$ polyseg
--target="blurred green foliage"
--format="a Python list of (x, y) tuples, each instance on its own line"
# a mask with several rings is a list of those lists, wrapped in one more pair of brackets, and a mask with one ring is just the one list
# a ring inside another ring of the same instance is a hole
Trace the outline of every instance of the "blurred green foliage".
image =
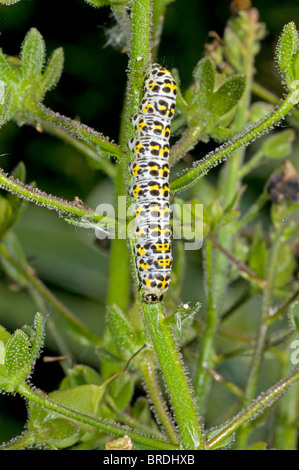
[[(72, 118), (76, 118), (117, 141), (126, 81), (127, 56), (107, 45), (107, 31), (113, 23), (109, 8), (94, 9), (81, 0), (63, 0), (65, 9), (61, 10), (61, 1), (23, 0), (9, 7), (0, 6), (0, 46), (7, 54), (14, 56), (19, 53), (19, 47), (29, 29), (34, 26), (45, 37), (49, 53), (62, 46), (65, 54), (65, 66), (59, 85), (46, 96), (45, 104), (52, 109)], [(87, 325), (100, 334), (104, 329), (106, 311), (104, 307), (108, 268), (108, 254), (96, 245), (93, 231), (83, 231), (67, 225), (56, 214), (28, 204), (15, 230), (32, 267), (38, 275), (76, 314)], [(25, 126), (19, 128), (11, 121), (0, 134), (0, 166), (10, 173), (20, 160), (25, 162), (28, 181), (36, 181), (39, 188), (63, 198), (72, 199), (76, 196), (92, 207), (113, 201), (112, 186), (104, 174), (89, 167), (82, 155), (55, 138)], [(180, 71), (181, 88), (185, 91), (195, 66), (202, 57), (203, 45), (209, 41), (209, 31), (216, 31), (221, 37), (229, 14), (229, 2), (223, 0), (211, 5), (203, 0), (188, 0), (188, 8), (185, 0), (177, 0), (168, 7), (158, 60), (169, 67), (175, 67)], [(282, 95), (281, 79), (273, 63), (274, 48), (283, 25), (291, 21), (299, 24), (298, 2), (294, 0), (279, 2), (265, 0), (252, 3), (260, 11), (260, 20), (266, 23), (269, 33), (263, 42), (256, 64), (256, 79), (267, 88)], [(24, 291), (16, 291), (15, 283), (7, 281), (2, 271), (0, 276), (0, 323), (12, 330), (27, 322), (31, 323), (36, 308)], [(206, 301), (198, 294), (202, 285), (201, 270), (202, 252), (187, 252), (184, 282), (181, 292), (182, 300), (191, 304)], [(259, 293), (222, 325), (250, 336), (254, 335), (257, 321)], [(249, 186), (241, 207), (246, 209), (259, 194), (267, 180), (280, 163), (273, 158), (264, 165), (252, 171), (244, 180)], [(222, 412), (233, 404), (233, 396), (216, 383), (211, 392), (207, 416), (208, 425), (218, 424), (223, 419)], [(227, 360), (220, 368), (220, 372), (228, 379), (240, 385), (244, 384), (248, 356)], [(0, 397), (0, 441), (6, 441), (22, 428), (23, 424), (5, 414), (4, 397)], [(213, 189), (210, 185), (220, 170), (215, 168), (203, 182), (190, 190), (191, 197), (201, 200), (214, 199)], [(264, 266), (257, 263), (265, 247), (256, 231), (249, 258), (252, 268), (263, 278)], [(235, 283), (233, 277), (222, 306), (224, 312), (232, 306), (245, 289), (245, 283), (239, 278)], [(280, 378), (279, 371), (271, 367), (271, 359), (263, 364), (261, 388), (264, 389)], [(197, 160), (216, 146), (215, 142), (199, 143), (191, 155)], [(47, 378), (39, 378), (45, 390), (50, 391), (58, 384), (53, 375), (46, 372)], [(85, 364), (97, 365), (97, 360), (92, 353), (84, 350), (83, 355)], [(64, 338), (77, 361), (83, 360), (82, 355), (69, 339)], [(218, 347), (224, 354), (231, 349), (231, 342), (223, 336)], [(290, 159), (299, 171), (298, 144), (295, 143)], [(269, 215), (264, 211), (259, 219), (266, 232), (269, 226)], [(46, 346), (52, 354), (56, 348), (48, 330)], [(261, 142), (250, 147), (247, 158), (255, 154)], [(263, 429), (256, 432), (255, 441), (263, 437)], [(61, 373), (57, 365), (57, 374)]]

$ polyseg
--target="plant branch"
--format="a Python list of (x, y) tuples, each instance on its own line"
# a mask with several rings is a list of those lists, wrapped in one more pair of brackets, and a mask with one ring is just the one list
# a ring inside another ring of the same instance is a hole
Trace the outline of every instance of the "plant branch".
[[(263, 294), (261, 315), (259, 327), (255, 343), (255, 347), (248, 375), (244, 392), (243, 405), (245, 408), (253, 400), (256, 390), (263, 355), (263, 351), (266, 343), (266, 337), (269, 326), (269, 318), (272, 305), (273, 293), (279, 258), (281, 243), (281, 228), (277, 230), (269, 256), (269, 263), (267, 275), (267, 283)], [(237, 441), (237, 448), (244, 448), (246, 445), (247, 436), (249, 432), (248, 427), (243, 427), (239, 433)]]
[(151, 359), (147, 359), (141, 366), (141, 370), (154, 406), (156, 412), (159, 420), (170, 441), (174, 444), (177, 444), (178, 439), (175, 431), (171, 422), (169, 414), (167, 412), (167, 408), (166, 404), (163, 399), (159, 385), (158, 385), (155, 367)]
[(114, 219), (112, 220), (105, 216), (95, 213), (92, 209), (78, 201), (67, 201), (42, 191), (36, 188), (21, 182), (6, 174), (0, 168), (0, 187), (16, 195), (21, 198), (25, 199), (38, 205), (46, 207), (51, 210), (55, 210), (60, 214), (64, 216), (66, 215), (74, 219), (84, 219), (88, 225), (88, 222), (95, 224), (101, 222), (102, 219), (105, 219), (105, 223), (109, 223), (114, 224), (115, 223)]
[(170, 188), (173, 193), (184, 190), (197, 182), (205, 176), (210, 170), (236, 151), (248, 145), (255, 139), (260, 137), (287, 115), (298, 102), (298, 90), (289, 92), (283, 101), (270, 115), (260, 122), (251, 127), (241, 135), (232, 138), (232, 142), (223, 145), (213, 152), (210, 153), (199, 162), (194, 165), (193, 169), (187, 171), (187, 172), (171, 181)]
[(121, 160), (123, 156), (121, 149), (102, 134), (89, 127), (86, 125), (55, 112), (41, 104), (32, 104), (32, 106), (26, 108), (25, 117), (26, 122), (35, 126), (39, 125), (42, 129), (44, 124), (49, 130), (49, 126), (56, 127), (60, 129), (66, 133), (79, 139), (85, 141), (89, 144), (94, 144), (98, 150), (100, 156), (112, 156)]
[(272, 406), (275, 402), (279, 400), (284, 393), (299, 380), (299, 368), (296, 368), (292, 373), (269, 389), (257, 399), (252, 401), (248, 407), (236, 416), (215, 436), (205, 444), (210, 451), (218, 447), (220, 443), (233, 433), (241, 426), (247, 422), (256, 418), (260, 413), (264, 411), (266, 407)]
[(149, 437), (133, 431), (126, 426), (122, 426), (112, 422), (108, 422), (107, 420), (102, 420), (98, 417), (86, 414), (77, 410), (71, 409), (61, 404), (49, 399), (43, 392), (31, 389), (26, 383), (18, 385), (18, 392), (24, 397), (38, 404), (43, 408), (56, 412), (68, 418), (84, 423), (101, 430), (105, 431), (110, 434), (113, 434), (119, 437), (122, 436), (129, 435), (133, 441), (140, 443), (147, 447), (151, 448), (164, 450), (177, 448), (173, 445), (162, 439), (159, 439), (155, 437)]
[(19, 263), (10, 253), (4, 244), (0, 244), (0, 255), (8, 262), (26, 279), (28, 286), (32, 288), (40, 294), (44, 300), (51, 304), (57, 311), (61, 317), (65, 320), (75, 333), (81, 337), (84, 337), (88, 342), (98, 346), (102, 344), (102, 339), (91, 331), (77, 319), (71, 311), (61, 303), (47, 287), (33, 274), (33, 270), (29, 267), (26, 268)]

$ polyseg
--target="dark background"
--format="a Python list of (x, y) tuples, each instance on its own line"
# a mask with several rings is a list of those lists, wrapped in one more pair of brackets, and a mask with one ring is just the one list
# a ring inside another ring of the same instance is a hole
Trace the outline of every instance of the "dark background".
[[(113, 24), (109, 8), (94, 9), (82, 0), (23, 0), (19, 3), (8, 7), (0, 6), (0, 46), (8, 55), (18, 55), (24, 37), (31, 27), (36, 27), (45, 38), (48, 56), (55, 48), (62, 46), (65, 53), (65, 63), (64, 72), (58, 86), (45, 97), (45, 105), (71, 118), (79, 117), (81, 121), (117, 141), (126, 80), (127, 55), (106, 45), (107, 39), (106, 32)], [(107, 283), (108, 254), (96, 248), (92, 231), (79, 230), (66, 224), (56, 214), (29, 204), (15, 230), (32, 265), (38, 274), (61, 300), (67, 304), (86, 324), (101, 332), (104, 324), (105, 312), (104, 302)], [(35, 181), (40, 189), (67, 199), (72, 199), (77, 196), (92, 207), (102, 202), (112, 201), (112, 187), (104, 174), (89, 167), (83, 156), (52, 137), (37, 133), (35, 129), (25, 126), (19, 128), (13, 123), (9, 123), (0, 131), (0, 167), (10, 172), (21, 159), (25, 163), (27, 170), (27, 182)], [(214, 29), (221, 37), (229, 14), (229, 1), (177, 0), (168, 7), (158, 61), (166, 66), (179, 68), (183, 91), (190, 83), (193, 69), (202, 56), (204, 44), (209, 40), (208, 32)], [(297, 0), (278, 2), (269, 0), (252, 2), (259, 11), (261, 20), (267, 24), (268, 34), (262, 43), (262, 48), (256, 62), (256, 80), (280, 96), (283, 92), (280, 77), (273, 63), (276, 44), (284, 25), (293, 20), (299, 26), (299, 5)], [(31, 323), (36, 307), (25, 291), (16, 292), (9, 287), (3, 274), (0, 274), (0, 323), (12, 330), (27, 322)], [(23, 402), (15, 397), (0, 400), (0, 441), (8, 439), (22, 430), (26, 412)], [(38, 364), (33, 379), (34, 384), (48, 391), (56, 387), (62, 376), (59, 366)], [(183, 301), (198, 301), (198, 273), (200, 258), (189, 260)], [(268, 175), (274, 168), (270, 165), (249, 179), (250, 188), (247, 197), (252, 200), (258, 195)], [(251, 304), (242, 320), (245, 330), (255, 330), (255, 305)], [(207, 145), (201, 144), (193, 151), (193, 157), (199, 159), (218, 144), (211, 142)], [(95, 359), (84, 350), (80, 353), (76, 348), (73, 353), (79, 361), (95, 364)], [(267, 374), (269, 384), (275, 380), (275, 370)], [(210, 416), (211, 424), (218, 411), (217, 404)], [(244, 373), (240, 364), (234, 372), (242, 377)], [(47, 347), (55, 349), (55, 344), (48, 339)], [(217, 169), (209, 177), (212, 181), (218, 173)], [(295, 152), (291, 159), (296, 162)]]

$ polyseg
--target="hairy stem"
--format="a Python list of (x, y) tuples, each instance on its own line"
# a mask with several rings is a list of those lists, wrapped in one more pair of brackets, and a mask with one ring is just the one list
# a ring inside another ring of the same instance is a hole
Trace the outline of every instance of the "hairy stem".
[(185, 449), (204, 449), (204, 443), (193, 397), (187, 381), (183, 365), (179, 354), (176, 348), (170, 327), (166, 324), (163, 310), (160, 304), (152, 305), (143, 304), (143, 309), (146, 325), (155, 350), (168, 391), (174, 413), (177, 423), (180, 440), (180, 448)]
[[(182, 363), (169, 327), (164, 320), (164, 315), (161, 304), (149, 305), (142, 303), (142, 307), (147, 331), (154, 347), (169, 394), (175, 418), (177, 422), (181, 448), (188, 449), (204, 448), (203, 438), (198, 420), (194, 401), (184, 371)], [(134, 129), (130, 121), (131, 114), (137, 113), (141, 95), (145, 68), (148, 64), (150, 59), (150, 39), (149, 35), (151, 19), (151, 0), (141, 0), (132, 3), (132, 29), (130, 67), (125, 108), (127, 110), (126, 121), (121, 124), (121, 137), (128, 139), (134, 135)], [(135, 263), (134, 246), (134, 241), (130, 240), (131, 253), (135, 278), (138, 283), (138, 275)], [(128, 149), (127, 157), (130, 162), (132, 156)]]
[(49, 109), (42, 104), (37, 105), (32, 103), (29, 110), (27, 107), (25, 114), (25, 121), (33, 125), (40, 125), (42, 129), (44, 124), (48, 130), (50, 126), (55, 127), (81, 140), (85, 141), (98, 147), (99, 155), (105, 155), (106, 157), (110, 155), (115, 157), (121, 159), (123, 155), (121, 149), (102, 134), (76, 120), (73, 120)]
[(133, 441), (140, 443), (147, 447), (164, 450), (169, 449), (175, 449), (175, 446), (162, 439), (148, 437), (139, 433), (132, 431), (125, 426), (125, 427), (118, 425), (112, 422), (111, 423), (106, 420), (102, 420), (98, 417), (86, 414), (77, 410), (71, 409), (50, 399), (41, 391), (31, 389), (27, 384), (23, 383), (18, 386), (18, 393), (35, 403), (39, 404), (43, 408), (56, 412), (70, 419), (73, 419), (80, 422), (115, 435), (119, 437), (122, 436), (129, 435)]
[[(132, 115), (137, 112), (142, 88), (144, 68), (148, 64), (150, 56), (150, 39), (149, 35), (151, 16), (151, 4), (150, 0), (133, 2), (131, 12), (131, 34), (130, 57), (130, 66), (126, 93), (120, 129), (120, 144), (121, 148), (126, 149), (126, 163), (132, 158), (127, 146), (128, 139), (133, 136), (134, 130), (130, 120)], [(128, 307), (130, 279), (130, 266), (128, 250), (126, 240), (116, 239), (112, 240), (111, 249), (111, 257), (109, 275), (108, 298), (108, 305), (116, 304), (125, 311)], [(116, 181), (115, 190), (115, 194), (116, 202), (118, 196), (127, 195), (127, 165), (123, 167), (119, 165)]]
[(200, 350), (195, 381), (195, 390), (200, 409), (205, 407), (206, 400), (209, 391), (210, 375), (207, 369), (212, 368), (214, 364), (213, 360), (214, 350), (214, 338), (217, 330), (218, 322), (214, 293), (214, 280), (213, 257), (213, 246), (210, 239), (206, 240), (204, 261), (205, 279), (205, 288), (207, 303), (207, 310), (204, 327), (200, 344)]
[(281, 398), (284, 393), (299, 380), (299, 368), (296, 368), (291, 374), (269, 389), (256, 400), (255, 400), (244, 410), (236, 416), (215, 436), (209, 441), (205, 444), (210, 451), (218, 447), (220, 443), (233, 433), (241, 426), (245, 423), (255, 418), (267, 407), (272, 405)]
[(148, 391), (150, 395), (157, 414), (161, 424), (169, 439), (173, 444), (177, 443), (177, 436), (170, 419), (170, 417), (167, 411), (166, 405), (163, 399), (159, 385), (157, 381), (157, 377), (155, 369), (155, 365), (152, 360), (147, 360), (142, 364), (141, 369), (143, 376), (147, 386)]
[[(267, 283), (264, 289), (260, 322), (258, 331), (255, 343), (255, 347), (245, 387), (243, 402), (243, 406), (246, 407), (254, 398), (256, 391), (259, 374), (263, 356), (263, 352), (266, 342), (266, 337), (269, 326), (269, 320), (272, 304), (275, 281), (279, 260), (279, 256), (281, 244), (281, 230), (278, 229), (269, 256), (269, 264), (267, 276)], [(236, 448), (243, 449), (246, 445), (247, 437), (250, 431), (248, 427), (244, 426), (239, 433), (236, 444)]]
[(253, 126), (246, 132), (232, 139), (231, 143), (222, 145), (219, 149), (209, 154), (191, 169), (171, 181), (170, 188), (173, 193), (183, 190), (193, 185), (201, 179), (215, 166), (239, 149), (250, 144), (252, 141), (261, 136), (287, 115), (298, 102), (299, 98), (297, 97), (298, 91), (296, 90), (289, 93), (280, 105), (267, 117), (259, 123)]
[(68, 323), (69, 327), (81, 337), (84, 337), (88, 342), (98, 346), (102, 344), (102, 339), (91, 331), (76, 318), (72, 312), (57, 299), (54, 295), (42, 282), (42, 281), (35, 276), (32, 269), (28, 268), (27, 269), (23, 266), (13, 257), (4, 244), (0, 244), (0, 256), (10, 263), (26, 280), (28, 283), (28, 287), (32, 288), (47, 302), (52, 305), (61, 317)]

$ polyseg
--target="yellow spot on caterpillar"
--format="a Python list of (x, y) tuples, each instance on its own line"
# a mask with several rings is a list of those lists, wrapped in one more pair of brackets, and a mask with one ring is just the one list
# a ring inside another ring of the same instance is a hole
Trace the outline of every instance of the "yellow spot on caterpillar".
[(172, 84), (168, 83), (166, 84), (165, 85), (164, 83), (163, 88), (165, 87), (168, 88), (172, 91), (176, 90), (177, 88), (176, 84)]
[(144, 262), (145, 263), (140, 263), (140, 267), (145, 270), (149, 269), (149, 267), (150, 267), (148, 263)]
[(143, 121), (139, 122), (138, 127), (139, 132), (140, 131), (144, 129), (143, 128), (147, 126), (146, 122)]
[(146, 104), (143, 109), (144, 114), (145, 113), (149, 112), (150, 109), (153, 110), (153, 106), (149, 104)]
[(137, 247), (137, 251), (139, 255), (141, 255), (145, 254), (147, 250), (143, 247), (139, 247), (138, 249)]
[(136, 187), (135, 189), (134, 187), (133, 193), (133, 197), (136, 198), (137, 198), (139, 193), (141, 190), (141, 188), (140, 187)]
[(135, 210), (135, 215), (136, 217), (140, 217), (141, 212), (145, 211), (144, 210), (144, 207), (140, 206), (141, 207), (137, 207), (139, 208)]
[(139, 171), (141, 168), (141, 167), (137, 165), (135, 166), (134, 167), (132, 171), (132, 175), (134, 176), (137, 176)]
[(159, 266), (163, 268), (166, 268), (170, 266), (171, 262), (171, 260), (169, 259), (161, 259), (157, 260), (158, 267)]
[(155, 245), (154, 243), (155, 250), (161, 252), (165, 252), (169, 251), (170, 247), (170, 244), (168, 243), (161, 244), (157, 243)]
[(140, 152), (139, 151), (143, 148), (143, 145), (141, 144), (137, 144), (134, 149), (134, 151), (136, 154)]

